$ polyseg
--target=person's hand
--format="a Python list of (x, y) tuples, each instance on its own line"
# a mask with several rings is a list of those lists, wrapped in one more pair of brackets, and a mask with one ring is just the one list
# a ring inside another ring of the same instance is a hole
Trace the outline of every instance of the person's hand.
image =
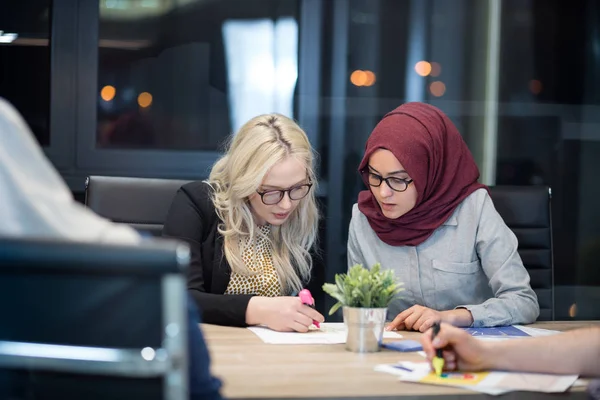
[(490, 368), (489, 346), (493, 343), (484, 342), (473, 337), (462, 329), (454, 327), (442, 322), (440, 331), (432, 342), (432, 328), (423, 334), (420, 339), (423, 349), (426, 354), (427, 358), (430, 362), (436, 354), (437, 349), (443, 349), (444, 367), (445, 370), (478, 371)]
[(324, 321), (324, 317), (318, 312), (312, 308), (303, 304), (298, 297), (260, 297), (256, 296), (251, 298), (246, 313), (246, 320), (249, 325), (264, 325), (276, 331), (288, 331), (307, 332), (315, 319), (320, 323)]
[(459, 309), (443, 311), (438, 311), (419, 305), (415, 305), (398, 314), (394, 320), (386, 327), (386, 330), (413, 330), (423, 332), (432, 327), (435, 322), (446, 322), (456, 326), (470, 326), (473, 321), (471, 313), (466, 309)]
[(414, 330), (424, 332), (432, 326), (437, 321), (442, 321), (442, 313), (438, 311), (419, 305), (415, 305), (400, 313), (396, 317), (386, 328), (386, 330)]

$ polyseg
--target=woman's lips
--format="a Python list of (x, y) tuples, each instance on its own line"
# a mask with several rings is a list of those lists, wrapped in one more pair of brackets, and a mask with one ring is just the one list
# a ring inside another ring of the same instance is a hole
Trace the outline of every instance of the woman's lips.
[(396, 205), (394, 204), (384, 203), (380, 203), (383, 210), (390, 211), (394, 209)]

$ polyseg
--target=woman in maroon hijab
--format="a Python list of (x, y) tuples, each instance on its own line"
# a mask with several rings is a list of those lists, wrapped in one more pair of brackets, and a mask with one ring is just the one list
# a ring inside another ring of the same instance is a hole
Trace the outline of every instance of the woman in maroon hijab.
[(358, 204), (354, 206), (348, 241), (348, 263), (369, 266), (379, 262), (383, 268), (393, 269), (406, 288), (390, 306), (391, 316), (396, 316), (388, 328), (425, 331), (436, 321), (440, 320), (457, 326), (480, 327), (532, 323), (540, 315), (537, 298), (529, 283), (529, 276), (517, 252), (517, 240), (495, 209), (486, 186), (478, 183), (479, 171), (470, 152), (454, 124), (440, 109), (424, 103), (406, 103), (386, 115), (374, 129), (366, 144), (365, 154), (359, 168), (368, 189), (359, 194)]

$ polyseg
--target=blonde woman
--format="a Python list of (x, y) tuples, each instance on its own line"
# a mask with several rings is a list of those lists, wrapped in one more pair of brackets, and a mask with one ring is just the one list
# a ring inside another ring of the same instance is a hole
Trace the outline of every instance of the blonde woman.
[(304, 131), (293, 120), (278, 114), (257, 116), (246, 123), (232, 139), (227, 152), (213, 167), (208, 180), (184, 185), (174, 198), (163, 229), (163, 236), (178, 238), (189, 243), (192, 250), (192, 263), (188, 279), (188, 289), (203, 312), (203, 318), (206, 323), (237, 326), (254, 325), (265, 325), (275, 330), (306, 332), (314, 320), (323, 322), (323, 316), (293, 296), (309, 280), (312, 264), (309, 252), (316, 238), (318, 218), (315, 196), (314, 158), (312, 148)]

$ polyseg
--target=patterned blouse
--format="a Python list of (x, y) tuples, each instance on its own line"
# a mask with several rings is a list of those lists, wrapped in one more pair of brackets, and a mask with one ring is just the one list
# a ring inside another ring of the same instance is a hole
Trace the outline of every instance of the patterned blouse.
[[(259, 273), (255, 275), (248, 276), (239, 274), (232, 272), (228, 286), (224, 294), (254, 294), (259, 296), (274, 297), (282, 295), (282, 290), (278, 275), (274, 268), (272, 256), (272, 247), (269, 241), (264, 237), (260, 236), (252, 243), (242, 243), (242, 259), (250, 271)], [(268, 224), (257, 228), (266, 236), (269, 236), (271, 227)]]

